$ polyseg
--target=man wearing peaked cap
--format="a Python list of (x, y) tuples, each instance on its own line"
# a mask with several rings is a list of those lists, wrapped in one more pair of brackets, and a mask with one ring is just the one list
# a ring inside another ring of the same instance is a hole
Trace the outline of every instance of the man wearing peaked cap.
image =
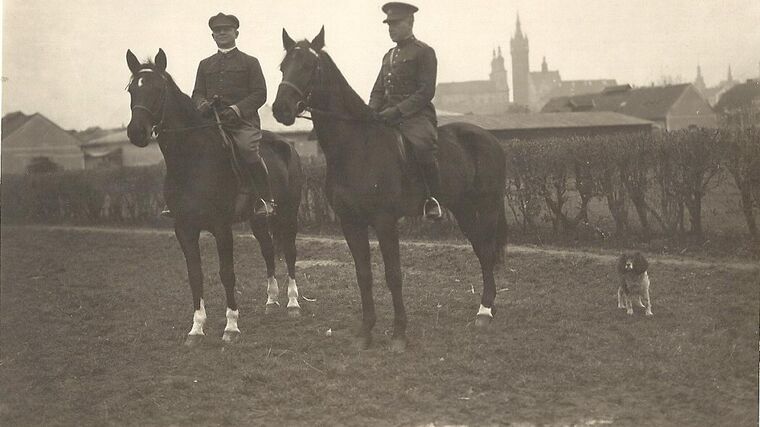
[(382, 6), (382, 11), (387, 15), (383, 22), (387, 24), (390, 37), (396, 45), (383, 56), (381, 68), (370, 96), (369, 105), (379, 119), (392, 126), (396, 126), (413, 147), (414, 155), (420, 169), (427, 191), (427, 198), (422, 212), (425, 218), (437, 220), (443, 218), (438, 198), (440, 182), (436, 155), (437, 149), (437, 117), (432, 101), (435, 92), (437, 72), (437, 59), (434, 49), (413, 36), (414, 13), (418, 11), (417, 7), (407, 3), (391, 2)]
[(222, 13), (218, 13), (217, 15), (211, 17), (208, 24), (212, 31), (215, 27), (219, 27), (228, 26), (237, 29), (239, 28), (239, 20), (233, 15), (227, 15)]
[(212, 31), (212, 37), (219, 49), (215, 54), (201, 61), (198, 67), (192, 98), (197, 108), (203, 115), (213, 118), (213, 108), (217, 109), (227, 135), (232, 139), (243, 164), (240, 168), (241, 188), (236, 202), (234, 215), (238, 218), (248, 219), (253, 195), (257, 194), (254, 213), (258, 215), (269, 215), (273, 213), (273, 205), (267, 169), (259, 153), (259, 145), (262, 135), (258, 110), (266, 101), (267, 93), (265, 80), (258, 59), (242, 52), (236, 46), (235, 41), (239, 34), (238, 29), (240, 25), (238, 18), (233, 15), (219, 13), (209, 19), (208, 24)]

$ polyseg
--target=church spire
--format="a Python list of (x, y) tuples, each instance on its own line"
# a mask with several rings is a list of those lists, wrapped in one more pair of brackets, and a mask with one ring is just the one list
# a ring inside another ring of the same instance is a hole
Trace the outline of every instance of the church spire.
[(731, 72), (731, 67), (729, 64), (728, 68), (727, 79), (728, 82), (733, 82), (732, 71)]
[(519, 13), (518, 11), (516, 19), (515, 34), (514, 38), (522, 38), (524, 37), (521, 29), (521, 25), (520, 20)]

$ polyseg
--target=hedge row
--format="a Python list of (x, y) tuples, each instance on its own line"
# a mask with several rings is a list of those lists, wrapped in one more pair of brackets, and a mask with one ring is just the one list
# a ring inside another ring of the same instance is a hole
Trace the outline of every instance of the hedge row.
[[(613, 233), (624, 235), (636, 234), (645, 237), (686, 233), (701, 236), (705, 232), (702, 219), (704, 198), (708, 193), (718, 191), (718, 184), (733, 186), (740, 193), (742, 218), (749, 236), (758, 241), (757, 219), (760, 208), (760, 129), (751, 127), (746, 129), (694, 130), (665, 133), (590, 137), (556, 138), (532, 141), (512, 141), (504, 143), (508, 172), (505, 204), (519, 230), (531, 232), (550, 224), (552, 232), (566, 235), (589, 229), (601, 235)], [(20, 176), (4, 176), (2, 182), (2, 215), (4, 220), (43, 222), (152, 224), (163, 206), (162, 186), (164, 170), (161, 166), (61, 172)], [(306, 179), (300, 216), (301, 225), (322, 226), (337, 221), (323, 193), (324, 165), (310, 164), (304, 167)], [(590, 221), (589, 207), (593, 203), (604, 203), (615, 229), (605, 230)]]

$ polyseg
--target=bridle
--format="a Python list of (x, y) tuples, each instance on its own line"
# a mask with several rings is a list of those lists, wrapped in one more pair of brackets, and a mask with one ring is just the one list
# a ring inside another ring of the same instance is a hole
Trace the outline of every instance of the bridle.
[[(165, 117), (166, 108), (165, 107), (168, 95), (169, 85), (167, 79), (163, 74), (159, 73), (164, 81), (164, 83), (159, 104), (159, 110), (155, 112), (145, 105), (139, 104), (133, 105), (131, 109), (134, 114), (134, 110), (142, 110), (147, 112), (151, 118), (152, 124), (151, 133), (157, 137), (163, 132), (171, 133), (174, 132), (182, 132), (186, 131), (213, 127), (217, 127), (220, 123), (218, 122), (206, 123), (201, 125), (173, 128), (163, 128), (163, 124)], [(137, 72), (155, 72), (151, 69), (144, 69)], [(157, 122), (155, 118), (160, 114), (160, 118)]]
[[(152, 134), (159, 135), (165, 116), (165, 105), (168, 94), (168, 83), (163, 75), (159, 73), (164, 82), (159, 103), (159, 111), (155, 113), (148, 107), (138, 103), (133, 105), (131, 109), (133, 114), (135, 110), (145, 110), (149, 115), (151, 120), (152, 128), (151, 127)], [(154, 70), (148, 68), (139, 71), (138, 73), (149, 72), (154, 72)], [(160, 111), (160, 118), (156, 123), (156, 118)]]
[(293, 50), (299, 50), (306, 49), (317, 58), (317, 65), (313, 68), (309, 79), (304, 90), (294, 83), (283, 78), (278, 87), (284, 86), (291, 88), (300, 96), (300, 100), (296, 104), (296, 109), (301, 112), (308, 111), (312, 117), (297, 113), (295, 117), (302, 118), (309, 120), (313, 120), (313, 115), (319, 115), (345, 121), (366, 121), (365, 119), (343, 114), (337, 112), (319, 109), (310, 104), (313, 88), (313, 82), (322, 76), (320, 62), (321, 57), (317, 51), (310, 47), (306, 48), (297, 45)]
[[(300, 96), (300, 100), (295, 104), (298, 111), (307, 111), (312, 112), (312, 108), (309, 104), (311, 97), (315, 76), (321, 76), (320, 58), (319, 53), (309, 46), (308, 52), (315, 56), (317, 60), (317, 65), (313, 68), (309, 79), (306, 84), (306, 88), (302, 89), (297, 85), (283, 78), (278, 87), (284, 86), (292, 89)], [(311, 120), (311, 117), (301, 115), (299, 112), (296, 116), (297, 117), (305, 118)], [(300, 46), (296, 46), (292, 50), (299, 50), (306, 49)]]

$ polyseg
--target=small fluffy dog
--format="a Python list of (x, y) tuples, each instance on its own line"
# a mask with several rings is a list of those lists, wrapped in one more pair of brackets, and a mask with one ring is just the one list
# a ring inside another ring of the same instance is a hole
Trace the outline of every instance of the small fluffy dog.
[[(618, 308), (625, 308), (628, 315), (633, 315), (632, 300), (636, 298), (640, 307), (645, 308), (645, 312), (646, 316), (652, 316), (650, 296), (649, 291), (650, 283), (647, 271), (648, 269), (648, 262), (641, 253), (637, 252), (633, 254), (622, 254), (619, 259), (618, 264), (618, 271), (620, 279), (620, 286), (617, 293), (618, 299)], [(642, 298), (645, 300), (646, 304), (642, 304)]]

